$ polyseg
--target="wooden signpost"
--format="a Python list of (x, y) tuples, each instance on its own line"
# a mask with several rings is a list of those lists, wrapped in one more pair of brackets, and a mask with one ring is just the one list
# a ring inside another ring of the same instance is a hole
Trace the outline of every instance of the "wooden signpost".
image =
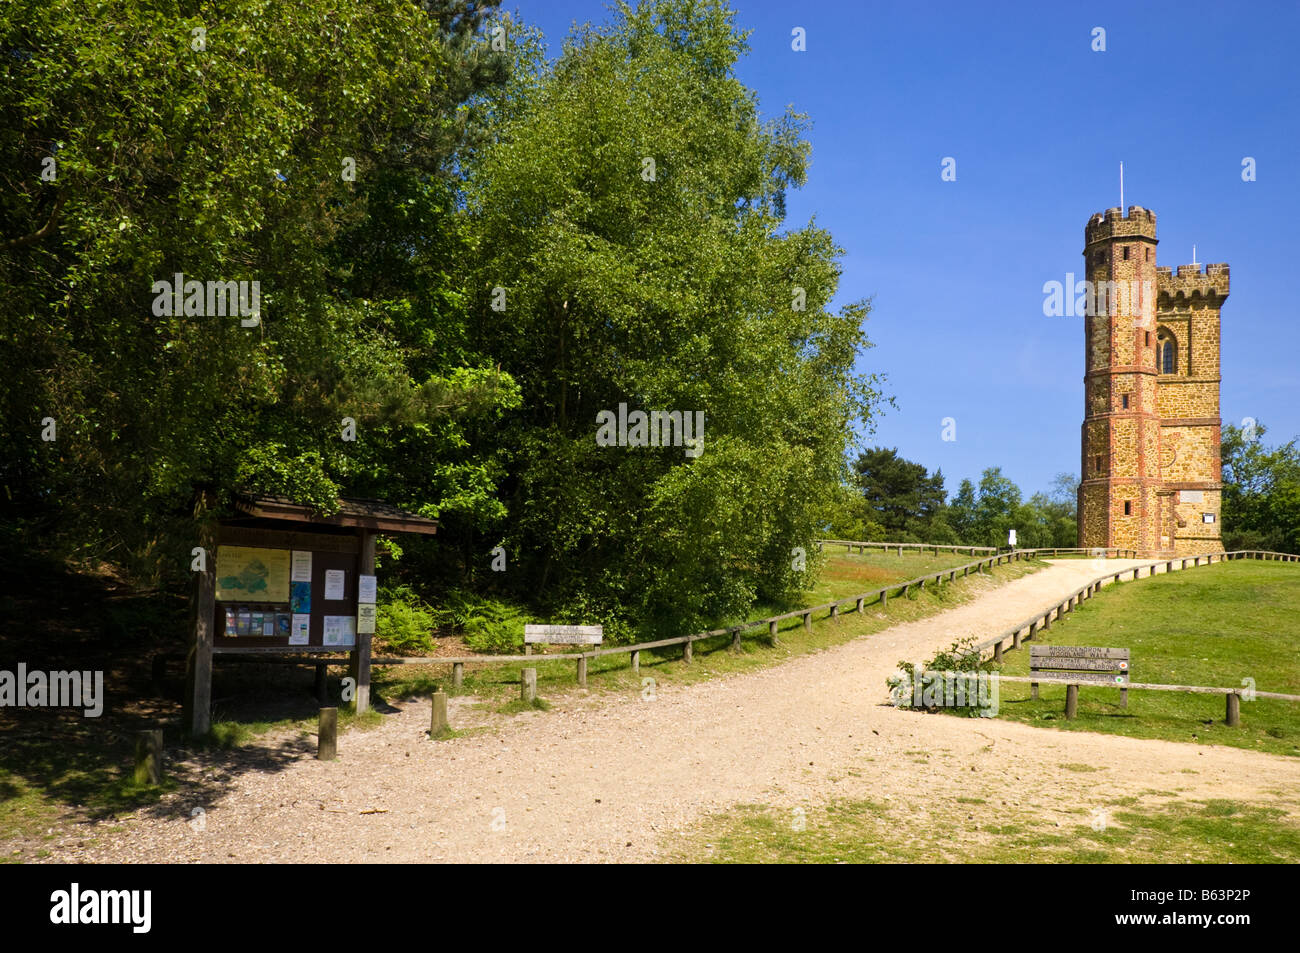
[[(598, 625), (593, 626), (571, 625), (545, 625), (525, 624), (525, 654), (531, 655), (532, 644), (561, 644), (600, 645), (603, 639), (603, 627)], [(577, 682), (580, 687), (585, 687), (587, 682), (587, 656), (583, 654), (577, 657)]]
[[(1030, 647), (1030, 670), (1033, 675), (1045, 681), (1061, 681), (1073, 683), (1067, 686), (1066, 718), (1072, 718), (1077, 707), (1078, 684), (1082, 683), (1121, 686), (1121, 707), (1127, 707), (1127, 689), (1123, 687), (1130, 682), (1130, 649), (1083, 646), (1051, 645), (1035, 645)], [(1031, 682), (1031, 698), (1038, 698), (1038, 681)]]

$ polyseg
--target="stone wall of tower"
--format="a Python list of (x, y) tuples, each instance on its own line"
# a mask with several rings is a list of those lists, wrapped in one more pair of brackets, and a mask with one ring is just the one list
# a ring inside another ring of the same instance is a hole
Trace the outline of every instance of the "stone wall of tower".
[[(1174, 492), (1172, 551), (1181, 556), (1221, 550), (1220, 367), (1220, 309), (1229, 292), (1229, 267), (1225, 264), (1210, 264), (1202, 271), (1198, 265), (1181, 265), (1176, 271), (1160, 267), (1157, 320), (1160, 338), (1174, 341), (1177, 356), (1173, 373), (1158, 376), (1161, 428), (1161, 476), (1165, 486)], [(1208, 513), (1214, 522), (1205, 522)]]
[(1160, 549), (1161, 531), (1170, 518), (1161, 496), (1160, 437), (1156, 364), (1157, 294), (1155, 215), (1148, 210), (1131, 205), (1126, 216), (1118, 207), (1092, 217), (1085, 230), (1085, 269), (1093, 290), (1092, 311), (1085, 321), (1085, 418), (1082, 433), (1082, 468), (1078, 516), (1080, 545), (1129, 548), (1148, 553)]

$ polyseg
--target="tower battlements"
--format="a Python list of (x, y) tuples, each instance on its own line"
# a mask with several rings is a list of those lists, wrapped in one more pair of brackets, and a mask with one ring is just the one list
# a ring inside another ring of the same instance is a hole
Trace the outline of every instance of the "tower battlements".
[(1105, 213), (1097, 213), (1092, 215), (1085, 228), (1085, 240), (1088, 245), (1108, 239), (1134, 237), (1154, 239), (1156, 234), (1156, 214), (1148, 209), (1134, 205), (1128, 207), (1127, 215), (1118, 207), (1107, 209)]
[(1095, 296), (1114, 285), (1123, 303), (1123, 291), (1131, 288), (1127, 305), (1095, 309), (1084, 323), (1084, 405), (1077, 515), (1080, 547), (1130, 548), (1146, 555), (1183, 556), (1222, 551), (1221, 524), (1220, 309), (1229, 292), (1230, 273), (1228, 264), (1162, 266), (1157, 262), (1156, 215), (1142, 206), (1129, 206), (1126, 213), (1117, 207), (1090, 216), (1085, 225), (1084, 265)]
[(1230, 292), (1230, 269), (1227, 263), (1209, 263), (1202, 266), (1198, 264), (1187, 264), (1178, 266), (1176, 272), (1168, 266), (1157, 266), (1158, 294), (1163, 301), (1203, 299), (1215, 306), (1220, 305)]

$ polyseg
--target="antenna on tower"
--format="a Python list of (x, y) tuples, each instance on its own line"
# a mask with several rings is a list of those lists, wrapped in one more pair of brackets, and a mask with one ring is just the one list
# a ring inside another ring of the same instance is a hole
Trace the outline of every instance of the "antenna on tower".
[(1124, 215), (1124, 197), (1123, 193), (1124, 189), (1123, 182), (1123, 164), (1121, 160), (1119, 167), (1120, 195), (1120, 203), (1121, 215)]
[(1196, 246), (1194, 243), (1193, 247), (1192, 264), (1197, 266), (1196, 253)]

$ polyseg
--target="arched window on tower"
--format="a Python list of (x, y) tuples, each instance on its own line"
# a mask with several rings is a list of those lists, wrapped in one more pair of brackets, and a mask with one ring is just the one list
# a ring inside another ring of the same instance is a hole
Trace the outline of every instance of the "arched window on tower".
[(1171, 333), (1162, 329), (1159, 333), (1157, 344), (1157, 355), (1160, 374), (1173, 374), (1177, 372), (1177, 352), (1176, 343)]

